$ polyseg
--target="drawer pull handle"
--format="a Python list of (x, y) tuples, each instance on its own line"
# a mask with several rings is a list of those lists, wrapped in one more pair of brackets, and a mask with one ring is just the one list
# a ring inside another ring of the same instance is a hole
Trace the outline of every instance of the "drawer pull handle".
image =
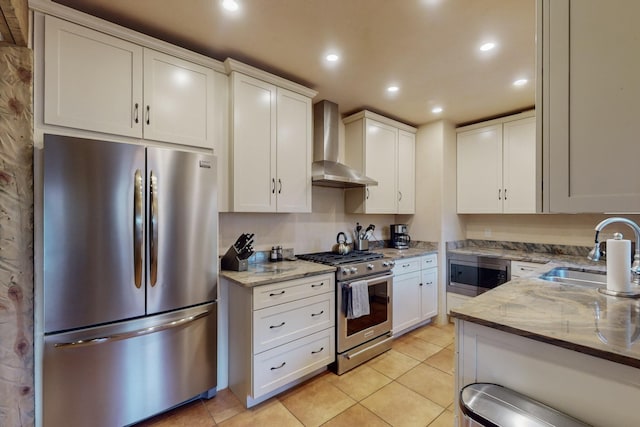
[(434, 261), (432, 260), (427, 260), (424, 262), (428, 263), (432, 263)]
[(321, 347), (320, 349), (316, 351), (312, 351), (311, 354), (316, 354), (321, 353), (324, 349), (324, 347)]
[(280, 323), (282, 324), (276, 325), (272, 325), (268, 328), (272, 329), (279, 328), (285, 325), (285, 322)]
[(279, 369), (285, 366), (286, 364), (286, 362), (281, 362), (283, 363), (280, 366), (276, 367), (272, 367), (269, 369), (273, 370), (271, 371)]
[(312, 284), (311, 286), (312, 288), (316, 287), (320, 287), (324, 285), (324, 282), (322, 282), (318, 284)]
[(434, 282), (428, 282), (425, 284), (430, 285), (434, 284), (432, 283)]
[(318, 313), (312, 313), (311, 316), (313, 317), (321, 315), (324, 313), (324, 310), (320, 310), (322, 311)]
[(402, 267), (405, 268), (410, 266), (410, 264), (403, 264)]
[(278, 293), (270, 293), (269, 296), (272, 296), (270, 297), (281, 295), (285, 293), (285, 290), (282, 290)]

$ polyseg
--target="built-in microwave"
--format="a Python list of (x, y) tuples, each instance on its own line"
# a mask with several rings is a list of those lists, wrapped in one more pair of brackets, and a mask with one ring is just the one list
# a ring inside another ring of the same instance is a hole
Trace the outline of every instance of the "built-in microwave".
[(510, 275), (511, 261), (492, 257), (475, 255), (457, 254), (448, 254), (448, 271), (447, 292), (455, 293), (470, 296), (476, 296), (507, 282), (511, 279)]

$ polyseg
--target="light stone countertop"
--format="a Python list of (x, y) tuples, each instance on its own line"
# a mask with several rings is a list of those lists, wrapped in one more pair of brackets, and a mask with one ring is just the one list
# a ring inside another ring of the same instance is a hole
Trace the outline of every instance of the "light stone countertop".
[(408, 249), (382, 248), (371, 249), (374, 252), (382, 253), (385, 257), (394, 259), (395, 260), (404, 258), (408, 258), (421, 256), (429, 254), (437, 253), (438, 249), (437, 244), (433, 244), (429, 245), (425, 245), (425, 247), (412, 247)]
[(240, 271), (220, 270), (220, 276), (242, 286), (251, 287), (269, 284), (294, 279), (335, 272), (336, 268), (332, 266), (300, 260), (290, 261), (285, 260), (280, 262), (269, 262), (249, 263), (247, 271)]
[[(560, 266), (577, 267), (573, 263), (559, 261), (543, 265), (526, 277), (513, 280), (490, 291), (476, 297), (459, 307), (452, 310), (453, 317), (562, 347), (619, 363), (640, 368), (640, 300), (636, 299), (608, 296), (601, 293), (595, 287), (565, 284), (538, 279), (540, 274)], [(596, 269), (604, 271), (604, 263), (600, 263)]]

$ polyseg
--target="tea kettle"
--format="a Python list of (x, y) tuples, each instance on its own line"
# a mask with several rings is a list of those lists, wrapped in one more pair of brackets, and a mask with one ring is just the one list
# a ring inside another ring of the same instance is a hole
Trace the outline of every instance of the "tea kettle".
[(347, 238), (345, 233), (343, 232), (339, 232), (336, 237), (336, 243), (333, 248), (333, 252), (341, 255), (345, 255), (349, 253), (351, 249), (350, 245), (347, 242)]

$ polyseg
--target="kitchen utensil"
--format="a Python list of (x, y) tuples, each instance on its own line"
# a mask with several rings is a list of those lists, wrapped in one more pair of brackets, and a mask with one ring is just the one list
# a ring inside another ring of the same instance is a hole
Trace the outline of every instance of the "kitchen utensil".
[(358, 221), (356, 226), (355, 233), (355, 240), (362, 240), (363, 236), (361, 233), (362, 229), (362, 226), (361, 226)]
[(333, 248), (333, 252), (341, 255), (345, 255), (349, 253), (351, 248), (349, 244), (347, 244), (347, 238), (345, 233), (343, 232), (339, 232), (336, 237), (336, 244)]
[(364, 234), (363, 240), (369, 240), (372, 236), (375, 229), (375, 225), (371, 224), (370, 224), (365, 231), (365, 236)]

